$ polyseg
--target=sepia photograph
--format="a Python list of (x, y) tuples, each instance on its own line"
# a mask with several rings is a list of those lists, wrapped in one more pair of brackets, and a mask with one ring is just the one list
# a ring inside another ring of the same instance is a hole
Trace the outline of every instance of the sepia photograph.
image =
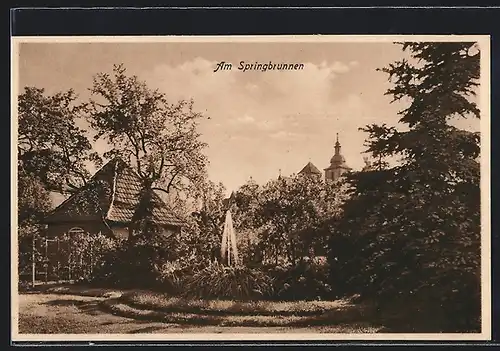
[(12, 37), (12, 213), (12, 340), (369, 340), (485, 340), (491, 337), (489, 149), (490, 125), (490, 36), (312, 36)]

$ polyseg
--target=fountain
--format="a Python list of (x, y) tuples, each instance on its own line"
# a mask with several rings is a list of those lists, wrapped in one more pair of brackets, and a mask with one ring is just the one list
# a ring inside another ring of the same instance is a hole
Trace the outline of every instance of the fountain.
[(238, 250), (237, 249), (236, 234), (233, 227), (233, 223), (230, 208), (226, 212), (224, 227), (222, 238), (221, 249), (221, 254), (222, 260), (227, 260), (227, 266), (235, 265), (239, 264)]

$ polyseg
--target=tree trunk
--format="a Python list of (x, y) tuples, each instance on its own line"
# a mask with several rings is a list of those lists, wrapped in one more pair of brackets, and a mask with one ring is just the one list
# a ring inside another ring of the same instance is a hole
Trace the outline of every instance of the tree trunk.
[(278, 245), (276, 244), (274, 245), (275, 257), (275, 264), (277, 267), (278, 263), (278, 259), (279, 253)]
[(32, 238), (32, 287), (35, 287), (36, 279), (36, 235), (37, 234), (33, 233)]
[(296, 260), (296, 254), (295, 249), (296, 251), (295, 241), (292, 239), (290, 239), (290, 257), (291, 261), (295, 266)]

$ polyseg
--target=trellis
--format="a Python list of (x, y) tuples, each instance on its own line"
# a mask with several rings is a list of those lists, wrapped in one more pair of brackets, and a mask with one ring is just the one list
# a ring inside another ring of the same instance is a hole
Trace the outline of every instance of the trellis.
[[(33, 235), (32, 241), (30, 265), (29, 269), (31, 274), (30, 280), (32, 285), (51, 282), (55, 281), (59, 282), (79, 280), (92, 273), (93, 262), (92, 261), (92, 246), (88, 255), (78, 254), (72, 246), (71, 237), (55, 237), (51, 238), (47, 237)], [(25, 276), (29, 267), (23, 267), (20, 273)]]

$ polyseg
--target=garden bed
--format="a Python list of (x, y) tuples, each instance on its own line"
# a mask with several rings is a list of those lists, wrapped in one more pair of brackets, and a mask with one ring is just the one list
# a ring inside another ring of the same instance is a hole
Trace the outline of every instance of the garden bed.
[(253, 314), (235, 314), (233, 310), (230, 314), (222, 314), (222, 308), (218, 314), (210, 313), (175, 312), (157, 309), (158, 310), (140, 308), (126, 304), (122, 299), (107, 299), (100, 304), (103, 310), (118, 316), (148, 321), (189, 325), (221, 326), (232, 327), (240, 326), (249, 327), (295, 327), (330, 326), (334, 325), (340, 327), (345, 326), (350, 332), (367, 333), (375, 333), (383, 328), (366, 322), (366, 320), (355, 315), (329, 311), (316, 315), (289, 315), (285, 314), (267, 315), (263, 314), (259, 315), (259, 311)]
[(223, 300), (188, 299), (184, 298), (174, 297), (165, 294), (149, 292), (134, 292), (123, 294), (119, 300), (123, 304), (139, 309), (145, 309), (158, 312), (177, 313), (190, 313), (214, 315), (248, 315), (271, 316), (316, 316), (335, 312), (354, 315), (355, 314), (362, 315), (365, 310), (365, 306), (355, 305), (346, 300), (326, 301), (249, 301)]

